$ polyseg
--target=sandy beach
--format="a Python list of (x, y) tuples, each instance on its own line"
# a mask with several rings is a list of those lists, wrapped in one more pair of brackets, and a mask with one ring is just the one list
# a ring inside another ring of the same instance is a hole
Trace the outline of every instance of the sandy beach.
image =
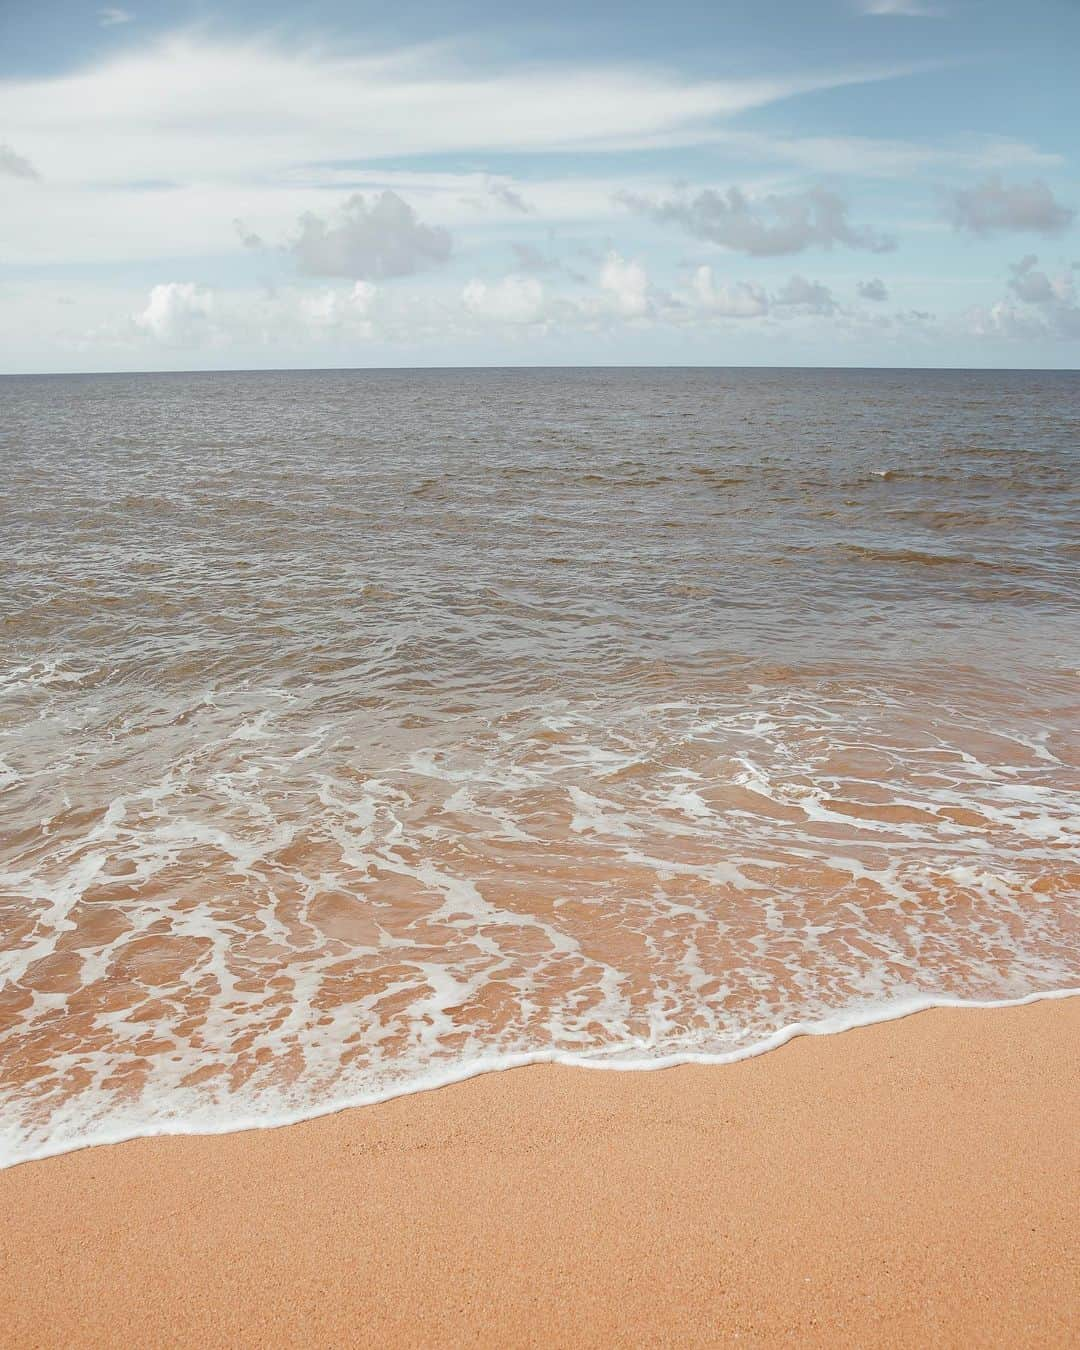
[(1080, 1097), (1080, 999), (999, 1010), (939, 1010), (831, 1037), (798, 1039), (778, 1051), (733, 1065), (618, 1074), (536, 1065), (290, 1127), (214, 1137), (141, 1140), (17, 1166), (0, 1175), (0, 1321), (5, 1345), (554, 1345), (711, 1344), (910, 1346), (1066, 1346), (1080, 1336), (1080, 1154), (1075, 1131)]
[(1080, 1350), (1080, 139), (1080, 0), (839, 0), (827, 5), (454, 0), (407, 5), (0, 0), (0, 1350), (605, 1350), (729, 1346), (795, 1350)]

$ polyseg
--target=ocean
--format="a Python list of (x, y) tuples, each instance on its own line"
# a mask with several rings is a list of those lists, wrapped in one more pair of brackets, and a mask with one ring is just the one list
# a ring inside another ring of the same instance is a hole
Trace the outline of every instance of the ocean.
[(624, 1069), (742, 1058), (803, 1032), (830, 1032), (937, 1004), (1018, 1002), (1080, 987), (1080, 373), (556, 368), (4, 377), (0, 394), (0, 1164), (130, 1136), (267, 1126), (535, 1060)]

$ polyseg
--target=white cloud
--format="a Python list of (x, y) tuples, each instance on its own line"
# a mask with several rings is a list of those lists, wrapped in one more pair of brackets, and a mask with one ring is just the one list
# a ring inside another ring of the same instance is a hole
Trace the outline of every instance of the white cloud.
[(557, 259), (549, 252), (545, 251), (526, 241), (511, 241), (511, 247), (516, 258), (518, 267), (522, 272), (531, 273), (541, 273), (552, 272), (561, 270), (561, 266)]
[(1062, 164), (1062, 155), (1045, 151), (1015, 138), (989, 135), (962, 135), (928, 143), (913, 141), (850, 135), (799, 136), (725, 129), (717, 131), (712, 142), (731, 153), (755, 162), (771, 161), (796, 165), (809, 173), (886, 178), (905, 177), (927, 169), (976, 172), (1015, 168), (1046, 168)]
[(811, 247), (830, 249), (837, 244), (878, 253), (893, 250), (896, 241), (866, 226), (852, 226), (847, 219), (847, 205), (839, 195), (823, 187), (786, 194), (769, 194), (754, 200), (736, 185), (723, 192), (708, 188), (691, 197), (675, 197), (657, 201), (631, 194), (621, 194), (622, 203), (658, 223), (678, 225), (691, 235), (730, 249), (758, 256), (774, 256), (797, 253)]
[(1035, 304), (1051, 303), (1057, 298), (1066, 298), (1066, 287), (1071, 280), (1066, 276), (1059, 279), (1056, 285), (1044, 271), (1037, 270), (1038, 259), (1036, 255), (1028, 255), (1018, 263), (1011, 266), (1011, 270), (1013, 274), (1008, 284), (1010, 289), (1024, 302)]
[(649, 146), (660, 136), (672, 145), (706, 141), (718, 122), (733, 114), (807, 92), (889, 78), (911, 67), (859, 68), (760, 78), (699, 80), (641, 66), (528, 64), (523, 68), (469, 68), (461, 53), (430, 47), (359, 56), (313, 47), (289, 48), (266, 41), (216, 40), (194, 33), (169, 36), (69, 74), (0, 83), (0, 123), (33, 154), (48, 150), (60, 176), (74, 181), (245, 178), (249, 181), (299, 165), (483, 150), (595, 150)]
[(488, 193), (495, 201), (514, 212), (526, 214), (531, 213), (531, 208), (523, 196), (505, 179), (496, 179), (492, 178), (487, 181), (486, 185)]
[(651, 307), (649, 279), (645, 269), (639, 261), (625, 259), (612, 250), (604, 260), (600, 275), (600, 288), (611, 298), (618, 313), (629, 318), (640, 317), (649, 313)]
[[(340, 223), (335, 214), (344, 198), (358, 190), (369, 196), (390, 190), (409, 201), (425, 224), (454, 232), (472, 227), (490, 228), (503, 224), (520, 229), (525, 217), (484, 193), (485, 174), (370, 170), (326, 176), (327, 186), (314, 185), (306, 173), (282, 182), (165, 184), (128, 190), (102, 185), (87, 188), (54, 182), (50, 168), (46, 196), (38, 191), (9, 193), (4, 202), (4, 262), (59, 263), (195, 258), (241, 251), (245, 235), (276, 245), (297, 237), (297, 217), (309, 211), (331, 226)], [(606, 180), (559, 178), (529, 188), (537, 223), (612, 221), (618, 213), (612, 202), (612, 184)], [(616, 186), (637, 190), (654, 186), (651, 180), (619, 179)], [(238, 219), (244, 223), (242, 234), (234, 224)]]
[(134, 21), (135, 15), (131, 12), (118, 7), (105, 7), (98, 11), (99, 26), (109, 27), (128, 23)]
[(10, 145), (0, 142), (0, 174), (25, 179), (38, 179), (39, 175), (33, 164), (29, 160), (15, 152)]
[(543, 285), (537, 278), (511, 274), (496, 283), (489, 283), (475, 279), (468, 282), (461, 293), (464, 306), (470, 314), (480, 318), (506, 324), (523, 325), (536, 323), (543, 318), (545, 306), (545, 294)]
[(804, 314), (828, 315), (833, 313), (837, 305), (829, 288), (822, 283), (811, 281), (799, 275), (793, 275), (777, 293), (773, 298), (773, 307), (794, 309)]
[[(394, 363), (393, 352), (474, 341), (495, 330), (527, 335), (617, 334), (640, 326), (642, 320), (683, 330), (728, 322), (778, 331), (777, 324), (807, 331), (821, 323), (848, 325), (867, 311), (843, 311), (826, 284), (797, 274), (773, 290), (748, 280), (719, 280), (710, 264), (696, 269), (686, 290), (672, 294), (656, 286), (641, 261), (611, 251), (603, 260), (590, 288), (554, 289), (537, 277), (514, 272), (495, 280), (474, 278), (459, 288), (445, 281), (421, 287), (377, 287), (366, 281), (315, 286), (298, 282), (272, 289), (211, 289), (190, 281), (163, 282), (106, 324), (80, 325), (84, 348), (133, 354), (138, 363), (152, 366), (171, 349), (180, 361), (222, 363), (233, 352), (245, 352), (248, 363), (260, 363), (259, 352), (279, 351), (294, 363), (318, 354), (328, 362), (346, 355), (359, 362)], [(875, 322), (892, 323), (895, 316), (874, 315)], [(1026, 276), (1035, 260), (1018, 265)]]
[(134, 317), (135, 326), (165, 345), (187, 346), (197, 345), (210, 331), (214, 313), (214, 297), (210, 292), (190, 282), (171, 282), (157, 285), (152, 288), (146, 307)]
[(328, 290), (312, 295), (301, 296), (297, 303), (300, 316), (315, 328), (326, 330), (349, 331), (357, 335), (371, 336), (372, 328), (368, 321), (377, 293), (376, 288), (368, 282), (357, 281), (349, 291)]
[(467, 52), (437, 46), (362, 55), (309, 45), (219, 38), (194, 30), (127, 46), (104, 59), (57, 76), (0, 80), (0, 125), (20, 153), (7, 161), (7, 173), (27, 164), (47, 164), (49, 197), (31, 202), (23, 192), (5, 204), (5, 261), (41, 264), (210, 256), (238, 246), (230, 222), (239, 217), (265, 239), (281, 239), (303, 210), (325, 218), (325, 191), (398, 191), (432, 228), (452, 228), (462, 221), (524, 220), (524, 205), (536, 221), (607, 219), (614, 189), (638, 190), (653, 184), (580, 175), (521, 185), (498, 174), (378, 169), (379, 162), (414, 155), (568, 151), (584, 154), (622, 148), (706, 143), (722, 133), (731, 115), (808, 91), (891, 77), (908, 68), (829, 70), (775, 77), (707, 81), (660, 68), (623, 64), (479, 65)]
[(290, 246), (301, 271), (309, 275), (383, 279), (410, 275), (447, 261), (451, 251), (451, 237), (445, 229), (422, 224), (413, 208), (393, 191), (386, 190), (369, 200), (359, 193), (348, 198), (330, 222), (310, 211), (300, 218), (298, 234)]
[(359, 281), (352, 285), (319, 289), (288, 287), (271, 292), (215, 291), (191, 282), (167, 282), (152, 287), (145, 306), (132, 315), (129, 323), (102, 327), (94, 335), (99, 342), (125, 346), (133, 337), (167, 347), (190, 349), (224, 348), (237, 343), (256, 347), (312, 341), (330, 342), (371, 338), (376, 332), (378, 289), (369, 282)]
[(702, 265), (695, 272), (692, 284), (692, 296), (696, 307), (705, 313), (719, 317), (748, 318), (759, 317), (767, 313), (769, 306), (768, 296), (761, 286), (745, 282), (717, 285), (714, 280), (712, 266)]
[(527, 187), (500, 175), (377, 167), (380, 160), (420, 153), (571, 150), (585, 154), (610, 148), (717, 143), (733, 153), (835, 173), (907, 174), (926, 164), (985, 168), (998, 163), (1046, 163), (1052, 158), (1022, 145), (988, 140), (945, 149), (858, 138), (798, 138), (736, 131), (730, 115), (802, 92), (903, 73), (911, 67), (825, 71), (780, 78), (704, 81), (670, 71), (625, 65), (477, 66), (461, 52), (436, 47), (361, 56), (313, 46), (288, 48), (270, 41), (223, 40), (193, 32), (153, 40), (62, 76), (0, 81), (0, 124), (21, 153), (12, 160), (0, 153), (0, 173), (38, 162), (47, 168), (49, 195), (13, 192), (5, 205), (5, 261), (36, 264), (206, 257), (238, 248), (231, 222), (239, 217), (264, 240), (282, 240), (304, 211), (332, 226), (326, 192), (396, 192), (411, 203), (427, 226), (446, 229), (505, 221), (608, 221), (615, 192), (656, 196), (656, 179), (583, 175), (529, 179)]
[(1028, 255), (1011, 267), (1010, 291), (1022, 302), (1037, 309), (1052, 330), (1066, 337), (1080, 337), (1080, 310), (1075, 279), (1072, 271), (1066, 269), (1053, 276), (1037, 267), (1038, 259), (1035, 255)]
[(1036, 340), (1046, 335), (1046, 326), (1038, 316), (1026, 312), (1013, 302), (1002, 300), (988, 306), (977, 306), (970, 309), (965, 317), (964, 327), (974, 337)]
[(1011, 296), (988, 307), (975, 307), (966, 316), (967, 329), (976, 336), (1023, 340), (1041, 340), (1080, 339), (1080, 301), (1073, 272), (1066, 269), (1053, 276), (1038, 268), (1038, 256), (1028, 255), (1010, 267), (1011, 276), (1008, 285)]
[(859, 8), (864, 15), (887, 17), (942, 17), (946, 11), (939, 6), (925, 3), (921, 0), (860, 0)]
[(1045, 181), (1036, 179), (1026, 183), (1007, 184), (996, 174), (971, 188), (952, 190), (944, 194), (946, 215), (955, 228), (986, 236), (1001, 232), (1018, 232), (1027, 231), (1051, 235), (1060, 234), (1070, 226), (1076, 215), (1076, 211), (1059, 203)]
[(771, 315), (777, 318), (830, 316), (838, 309), (830, 288), (820, 282), (812, 281), (795, 274), (778, 290), (770, 294), (762, 285), (745, 281), (717, 284), (711, 265), (702, 265), (695, 270), (688, 302), (695, 314), (709, 317), (750, 319)]

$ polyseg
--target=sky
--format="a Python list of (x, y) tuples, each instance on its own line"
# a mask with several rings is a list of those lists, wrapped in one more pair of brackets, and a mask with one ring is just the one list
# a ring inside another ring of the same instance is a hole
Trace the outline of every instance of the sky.
[(1080, 351), (1080, 0), (631, 0), (520, 5), (510, 0), (363, 0), (127, 1), (110, 7), (67, 0), (0, 0), (0, 372), (478, 365), (816, 365), (1077, 368)]

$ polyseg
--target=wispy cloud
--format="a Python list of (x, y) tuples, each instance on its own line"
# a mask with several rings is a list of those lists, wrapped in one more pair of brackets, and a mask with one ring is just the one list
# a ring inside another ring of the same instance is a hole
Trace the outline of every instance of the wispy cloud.
[(513, 211), (529, 215), (531, 208), (520, 193), (503, 180), (491, 179), (486, 184), (488, 193), (499, 203)]
[(924, 3), (920, 0), (859, 0), (859, 9), (865, 15), (885, 17), (944, 17), (945, 9), (936, 5)]
[(776, 76), (705, 80), (642, 65), (528, 64), (521, 68), (471, 65), (465, 53), (430, 47), (357, 57), (317, 48), (287, 49), (267, 41), (215, 41), (201, 35), (180, 33), (57, 78), (0, 82), (0, 122), (33, 152), (38, 143), (64, 146), (67, 174), (85, 180), (242, 176), (251, 179), (304, 164), (376, 161), (393, 157), (470, 152), (599, 152), (706, 143), (719, 125), (739, 113), (812, 92), (890, 79), (910, 72), (911, 66), (806, 71)]
[(907, 177), (926, 169), (965, 172), (1025, 168), (1048, 168), (1062, 164), (1063, 157), (1059, 153), (1045, 151), (1017, 138), (989, 135), (970, 135), (927, 142), (855, 135), (803, 136), (723, 128), (717, 130), (712, 143), (747, 163), (775, 162), (791, 164), (812, 173), (886, 178)]
[(34, 165), (26, 158), (18, 154), (6, 143), (0, 143), (0, 174), (25, 179), (36, 179), (40, 177)]
[(98, 11), (99, 27), (109, 27), (128, 23), (134, 21), (135, 15), (131, 12), (118, 7), (105, 7)]

